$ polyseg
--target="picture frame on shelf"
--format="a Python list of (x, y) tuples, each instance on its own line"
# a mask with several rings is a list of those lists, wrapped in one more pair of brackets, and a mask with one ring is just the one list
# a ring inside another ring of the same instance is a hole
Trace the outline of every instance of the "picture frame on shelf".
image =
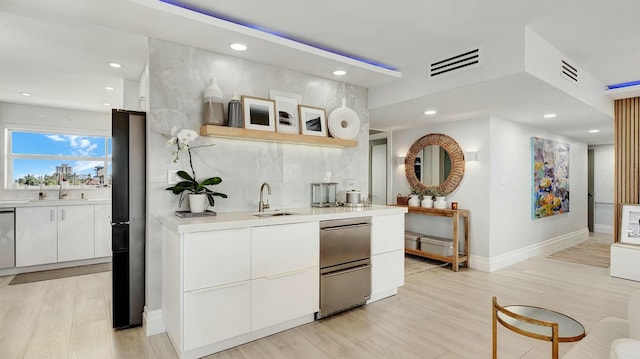
[(243, 95), (241, 98), (243, 109), (243, 124), (245, 129), (259, 130), (264, 131), (275, 132), (276, 124), (276, 119), (275, 112), (276, 104), (274, 100)]
[(325, 137), (327, 136), (327, 126), (326, 113), (324, 109), (320, 108), (303, 105), (298, 105), (298, 110), (300, 121), (301, 134), (305, 135), (309, 135)]
[(300, 123), (298, 115), (298, 102), (296, 99), (279, 96), (275, 96), (274, 100), (276, 104), (276, 132), (296, 134), (300, 134)]
[(620, 242), (624, 243), (640, 245), (640, 205), (628, 204), (622, 204), (622, 216), (620, 236)]

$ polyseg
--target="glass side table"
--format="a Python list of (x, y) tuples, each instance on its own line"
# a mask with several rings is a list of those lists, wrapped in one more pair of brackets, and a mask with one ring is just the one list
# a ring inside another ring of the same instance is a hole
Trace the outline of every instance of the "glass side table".
[(538, 307), (523, 305), (511, 305), (502, 307), (498, 304), (495, 295), (492, 300), (493, 307), (492, 314), (492, 320), (493, 358), (497, 359), (497, 323), (517, 333), (533, 338), (552, 342), (552, 359), (558, 359), (558, 342), (572, 342), (580, 340), (585, 336), (585, 331), (583, 326), (576, 320), (566, 315), (550, 310)]

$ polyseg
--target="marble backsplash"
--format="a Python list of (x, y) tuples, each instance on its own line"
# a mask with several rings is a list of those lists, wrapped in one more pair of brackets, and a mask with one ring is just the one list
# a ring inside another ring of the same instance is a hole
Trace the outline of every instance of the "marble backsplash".
[(259, 189), (262, 182), (268, 182), (273, 189), (269, 200), (272, 208), (288, 208), (308, 206), (310, 202), (310, 183), (322, 181), (326, 171), (332, 172), (332, 181), (338, 182), (340, 193), (352, 187), (366, 193), (368, 189), (368, 134), (367, 89), (251, 61), (154, 39), (150, 43), (150, 152), (149, 156), (151, 209), (158, 212), (169, 212), (177, 209), (178, 198), (167, 191), (167, 171), (171, 169), (189, 169), (188, 156), (181, 152), (181, 160), (176, 164), (172, 162), (172, 148), (167, 148), (166, 140), (173, 126), (197, 130), (201, 125), (202, 94), (213, 76), (223, 91), (225, 108), (233, 92), (256, 97), (268, 98), (270, 89), (302, 95), (302, 104), (326, 109), (327, 115), (341, 104), (342, 98), (346, 98), (348, 106), (360, 116), (361, 128), (358, 147), (345, 149), (203, 137), (197, 138), (195, 145), (215, 144), (211, 147), (200, 148), (193, 151), (193, 163), (198, 177), (220, 176), (224, 182), (214, 188), (230, 197), (216, 200), (215, 210), (220, 212), (256, 210), (259, 197)]

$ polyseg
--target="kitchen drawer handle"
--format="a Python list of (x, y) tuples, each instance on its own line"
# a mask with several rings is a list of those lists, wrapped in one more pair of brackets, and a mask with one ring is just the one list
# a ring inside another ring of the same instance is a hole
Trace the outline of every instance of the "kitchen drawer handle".
[(338, 271), (325, 274), (323, 274), (323, 277), (327, 278), (339, 275), (357, 271), (364, 269), (371, 268), (371, 264), (366, 264), (368, 265), (363, 265), (356, 267)]
[(341, 226), (331, 227), (321, 228), (321, 231), (329, 231), (340, 230), (365, 227), (369, 227), (372, 225), (368, 223), (362, 223), (364, 224), (359, 224), (353, 225), (353, 224)]
[(279, 278), (291, 276), (309, 271), (310, 269), (311, 268), (306, 268), (304, 269), (303, 269), (291, 272), (276, 274), (277, 275), (266, 276), (265, 278), (270, 280)]
[(224, 285), (215, 286), (213, 287), (209, 287), (201, 289), (193, 290), (185, 292), (186, 293), (198, 294), (201, 293), (206, 292), (223, 289), (230, 288), (247, 284), (249, 282), (247, 281), (240, 281), (242, 282), (237, 282)]

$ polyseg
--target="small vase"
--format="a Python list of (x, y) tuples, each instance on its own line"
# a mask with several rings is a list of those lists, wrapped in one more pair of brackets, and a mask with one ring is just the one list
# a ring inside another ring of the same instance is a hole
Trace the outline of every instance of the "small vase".
[(438, 196), (437, 198), (436, 196), (436, 200), (434, 203), (434, 208), (443, 209), (447, 208), (447, 203), (444, 196)]
[(424, 197), (422, 201), (421, 202), (421, 207), (428, 208), (432, 208), (433, 206), (433, 199), (430, 197)]
[(191, 213), (201, 213), (205, 211), (207, 207), (208, 203), (206, 194), (189, 194), (188, 196), (190, 209)]
[(410, 195), (410, 200), (409, 198), (408, 205), (410, 206), (417, 207), (421, 206), (420, 205), (419, 195)]

